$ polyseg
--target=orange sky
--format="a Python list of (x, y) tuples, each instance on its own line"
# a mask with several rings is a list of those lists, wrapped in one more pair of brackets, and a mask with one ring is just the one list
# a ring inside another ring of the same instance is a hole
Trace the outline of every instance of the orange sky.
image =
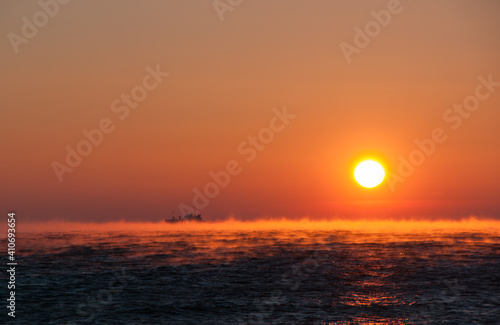
[[(43, 0), (53, 17), (49, 17), (36, 1), (0, 3), (0, 29), (4, 36), (0, 46), (1, 81), (0, 204), (5, 212), (12, 210), (26, 220), (111, 221), (115, 220), (154, 221), (170, 215), (181, 203), (193, 207), (194, 187), (201, 190), (212, 181), (210, 172), (217, 173), (230, 165), (229, 185), (219, 188), (201, 211), (206, 219), (280, 217), (334, 218), (339, 216), (460, 218), (468, 215), (500, 217), (500, 83), (500, 4), (496, 1), (356, 1), (244, 1), (227, 12), (207, 1), (70, 1)], [(351, 176), (355, 161), (370, 156), (384, 163), (393, 180), (369, 191), (356, 184)], [(81, 131), (100, 127), (107, 131), (74, 168), (66, 163), (67, 147), (74, 149), (86, 138)], [(434, 132), (442, 143), (426, 144), (430, 153), (423, 156), (423, 163), (400, 183), (401, 159), (418, 161), (416, 140), (430, 139)], [(123, 96), (145, 97), (135, 108), (126, 108)], [(267, 143), (259, 142), (254, 150), (248, 137), (260, 135)], [(53, 162), (72, 170), (58, 175)], [(345, 56), (345, 46), (363, 45)], [(365, 35), (367, 25), (373, 37), (356, 35), (360, 29)], [(40, 27), (30, 30), (34, 20)]]

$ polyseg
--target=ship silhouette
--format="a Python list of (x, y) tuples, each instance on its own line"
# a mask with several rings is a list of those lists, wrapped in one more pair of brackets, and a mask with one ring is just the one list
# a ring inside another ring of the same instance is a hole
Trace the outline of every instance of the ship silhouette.
[(168, 223), (190, 222), (204, 222), (204, 221), (201, 216), (201, 214), (196, 214), (196, 212), (192, 213), (185, 214), (182, 218), (180, 215), (177, 219), (173, 214), (171, 219), (163, 219)]

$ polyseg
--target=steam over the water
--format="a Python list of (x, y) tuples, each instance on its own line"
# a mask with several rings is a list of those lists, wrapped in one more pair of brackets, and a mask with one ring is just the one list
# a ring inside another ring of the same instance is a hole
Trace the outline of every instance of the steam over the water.
[(301, 221), (275, 221), (165, 224), (161, 223), (127, 223), (83, 224), (56, 222), (42, 225), (32, 224), (19, 224), (18, 266), (19, 270), (16, 292), (17, 314), (13, 324), (251, 324), (390, 324), (424, 323), (493, 324), (500, 318), (500, 275), (500, 237), (498, 221), (467, 220), (459, 222), (442, 221), (438, 222), (382, 221), (374, 222), (352, 221), (319, 222)]
[(304, 220), (270, 219), (251, 221), (240, 221), (232, 219), (226, 221), (208, 222), (199, 223), (195, 222), (178, 223), (152, 222), (109, 222), (99, 223), (55, 221), (40, 223), (23, 223), (18, 226), (18, 231), (25, 232), (81, 231), (166, 231), (183, 230), (187, 231), (206, 230), (239, 230), (300, 229), (347, 230), (373, 232), (408, 232), (432, 230), (445, 230), (449, 231), (478, 230), (500, 231), (500, 220), (488, 219), (480, 219), (473, 217), (457, 221), (445, 220), (436, 220), (432, 221), (424, 220), (350, 220), (344, 219), (325, 221)]

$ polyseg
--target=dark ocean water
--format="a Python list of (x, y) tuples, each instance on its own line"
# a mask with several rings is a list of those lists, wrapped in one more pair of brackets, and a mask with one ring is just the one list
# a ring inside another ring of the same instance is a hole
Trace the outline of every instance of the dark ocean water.
[[(221, 230), (185, 231), (178, 230), (158, 232), (115, 232), (31, 233), (18, 238), (18, 265), (16, 269), (16, 319), (7, 317), (7, 309), (3, 307), (2, 323), (17, 324), (314, 324), (500, 324), (500, 237), (492, 233), (445, 231), (394, 235), (346, 231), (316, 230), (272, 230), (250, 231)], [(2, 298), (7, 296), (5, 272), (2, 272)]]

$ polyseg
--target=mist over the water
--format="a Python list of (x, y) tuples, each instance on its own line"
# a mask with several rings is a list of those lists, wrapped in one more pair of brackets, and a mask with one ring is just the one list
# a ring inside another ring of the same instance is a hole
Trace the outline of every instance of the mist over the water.
[(469, 219), (462, 221), (336, 221), (324, 222), (276, 220), (272, 221), (244, 222), (235, 221), (179, 224), (126, 222), (93, 224), (57, 222), (45, 224), (20, 224), (18, 267), (21, 271), (16, 289), (17, 315), (11, 324), (192, 324), (420, 324), (439, 324), (446, 322), (461, 324), (493, 324), (500, 316), (499, 286), (500, 248), (499, 221)]
[(358, 219), (316, 220), (303, 219), (299, 220), (279, 219), (264, 219), (252, 221), (244, 221), (231, 218), (225, 221), (187, 222), (170, 224), (163, 221), (153, 222), (133, 222), (127, 221), (95, 223), (91, 222), (73, 222), (58, 220), (43, 222), (27, 222), (18, 224), (18, 232), (47, 232), (70, 231), (92, 231), (96, 232), (115, 231), (169, 231), (224, 230), (258, 230), (281, 229), (299, 229), (342, 230), (356, 230), (370, 232), (409, 232), (429, 230), (441, 230), (454, 231), (477, 230), (500, 231), (500, 220), (470, 217), (458, 220), (437, 219), (425, 220)]

